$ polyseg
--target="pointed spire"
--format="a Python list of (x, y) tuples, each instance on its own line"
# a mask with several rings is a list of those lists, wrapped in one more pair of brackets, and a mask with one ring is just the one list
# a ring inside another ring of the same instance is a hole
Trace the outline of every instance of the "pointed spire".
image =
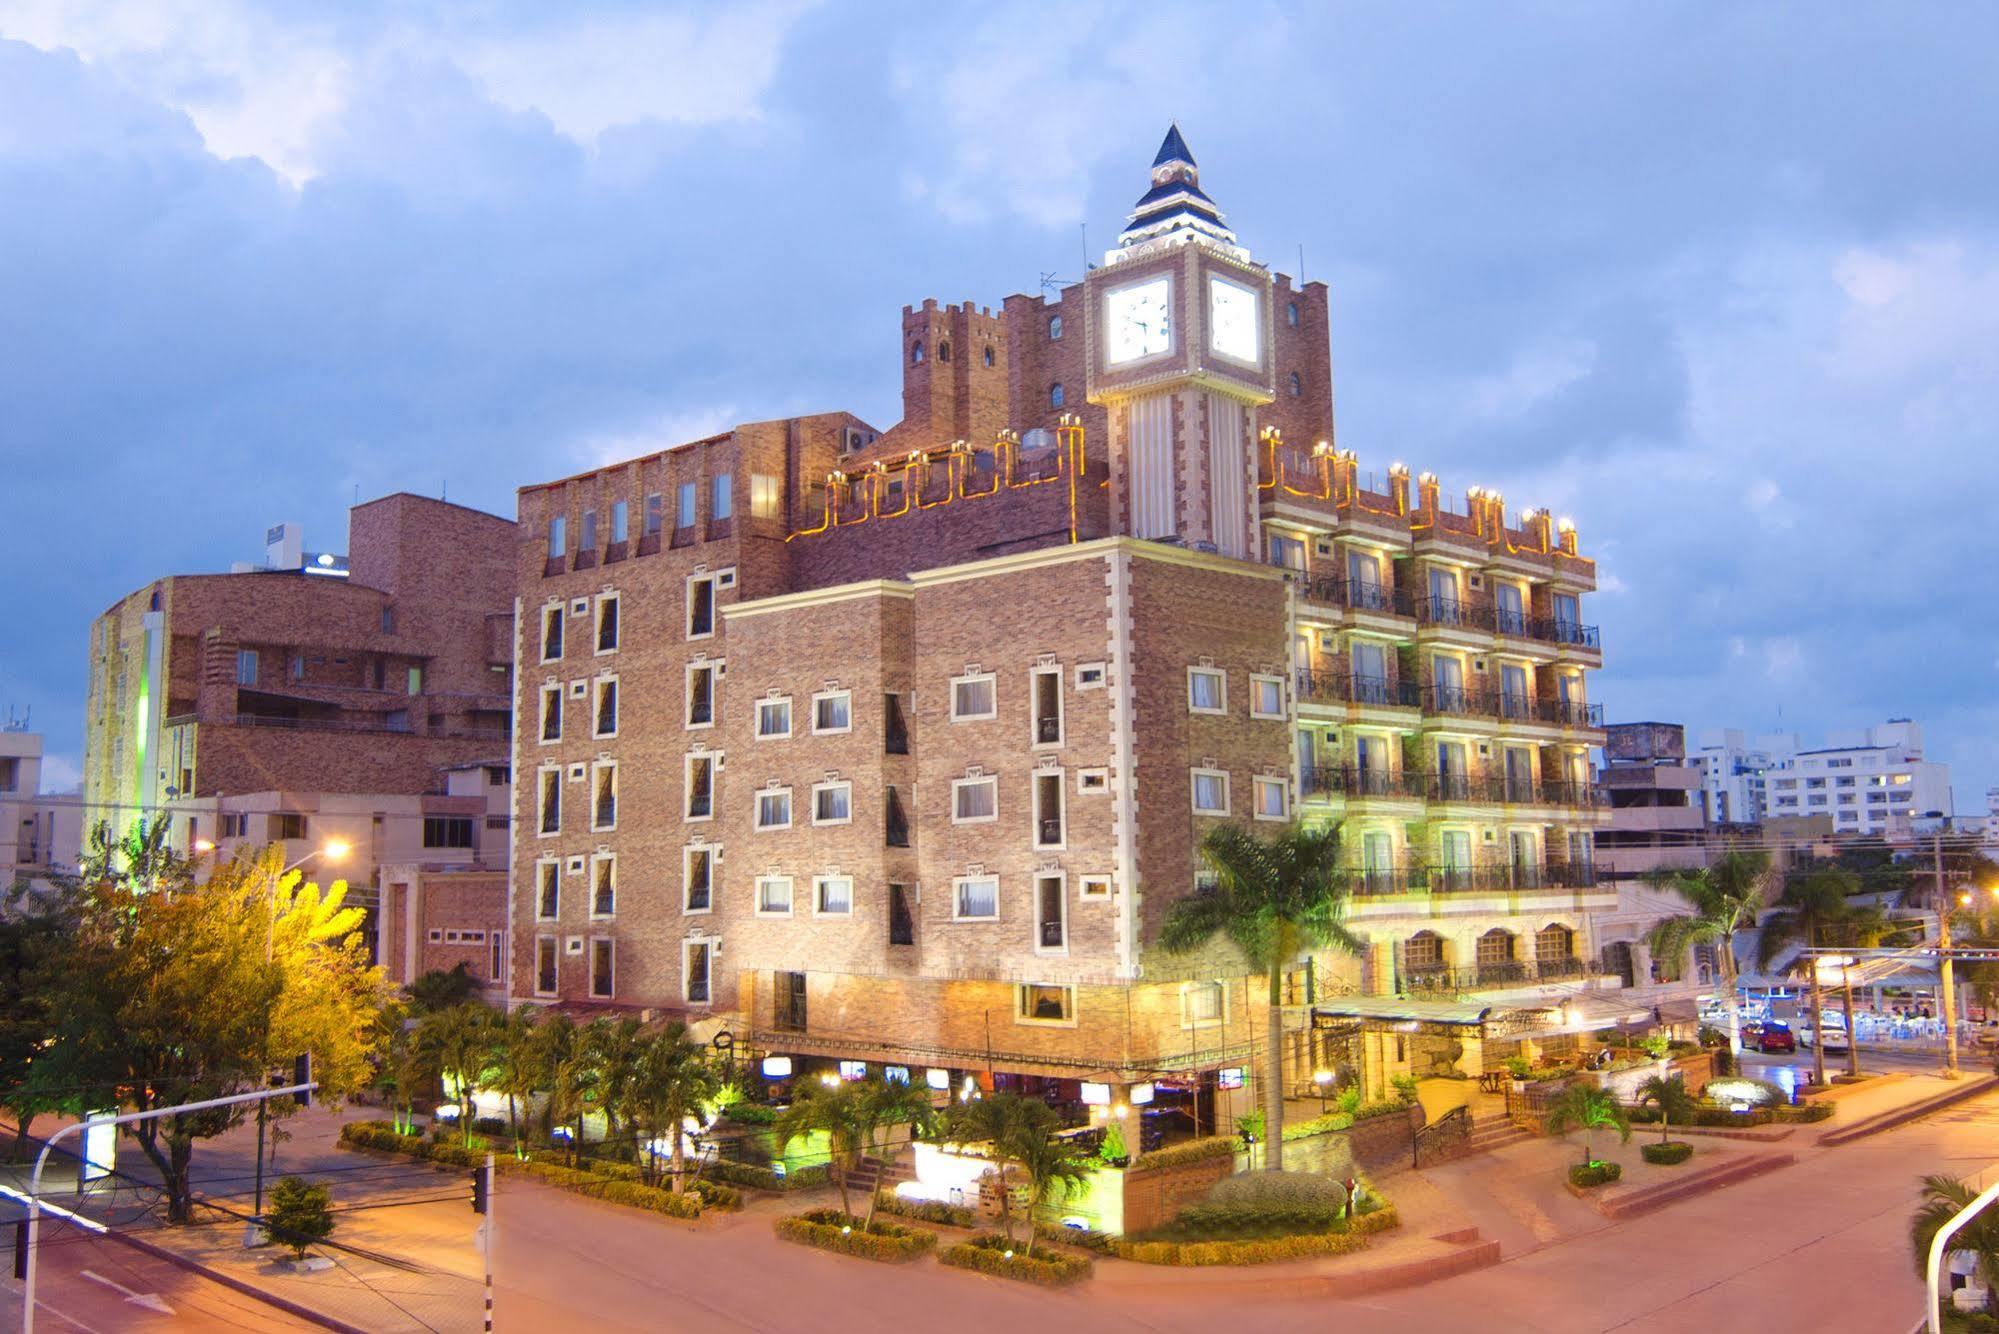
[(1175, 121), (1171, 123), (1152, 165), (1155, 168), (1172, 163), (1180, 163), (1191, 167), (1198, 166)]

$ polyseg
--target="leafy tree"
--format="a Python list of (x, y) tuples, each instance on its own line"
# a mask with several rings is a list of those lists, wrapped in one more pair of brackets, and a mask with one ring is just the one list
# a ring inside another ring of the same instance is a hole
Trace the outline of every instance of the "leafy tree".
[[(867, 1133), (866, 1152), (882, 1163), (884, 1174), (893, 1168), (904, 1146), (934, 1129), (937, 1117), (927, 1091), (906, 1081), (891, 1081), (883, 1077), (872, 1076), (860, 1082), (863, 1105), (861, 1118)], [(879, 1189), (870, 1197), (863, 1231), (871, 1228)], [(908, 1131), (899, 1139), (896, 1134), (897, 1127), (905, 1127)]]
[(1668, 1141), (1670, 1122), (1677, 1120), (1684, 1124), (1691, 1122), (1696, 1103), (1686, 1087), (1683, 1077), (1677, 1073), (1669, 1076), (1652, 1075), (1637, 1088), (1637, 1101), (1640, 1106), (1652, 1105), (1659, 1107), (1661, 1119), (1661, 1143)]
[(1251, 966), (1267, 975), (1269, 989), (1263, 1097), (1267, 1134), (1267, 1167), (1281, 1171), (1283, 1143), (1283, 981), (1285, 970), (1308, 953), (1331, 947), (1359, 954), (1363, 946), (1342, 924), (1348, 891), (1345, 872), (1339, 867), (1337, 827), (1295, 824), (1265, 841), (1238, 825), (1216, 826), (1201, 843), (1202, 858), (1215, 876), (1215, 888), (1175, 902), (1165, 920), (1160, 939), (1168, 953), (1189, 953), (1224, 935)]
[[(1896, 929), (1879, 909), (1869, 904), (1860, 904), (1849, 901), (1839, 919), (1830, 929), (1828, 943), (1855, 950), (1875, 947)], [(1853, 968), (1850, 964), (1841, 968), (1842, 1005), (1848, 1034), (1848, 1074), (1856, 1079), (1860, 1074), (1859, 1045), (1854, 1019)]]
[(946, 1117), (944, 1135), (951, 1143), (986, 1143), (994, 1159), (998, 1180), (1002, 1230), (1009, 1243), (1012, 1239), (1008, 1168), (1019, 1162), (1014, 1153), (1019, 1145), (1048, 1137), (1056, 1127), (1054, 1114), (1044, 1103), (1004, 1091), (952, 1106)]
[(1028, 1230), (1025, 1253), (1031, 1255), (1035, 1238), (1034, 1217), (1036, 1211), (1045, 1201), (1061, 1198), (1086, 1184), (1092, 1175), (1091, 1158), (1072, 1141), (1055, 1136), (1049, 1128), (1038, 1128), (1040, 1133), (1024, 1133), (1011, 1145), (1010, 1156), (1020, 1168), (1027, 1187), (1027, 1214)]
[(595, 1083), (594, 1057), (583, 1031), (567, 1014), (558, 1013), (536, 1025), (534, 1030), (533, 1059), (537, 1072), (536, 1084), (548, 1092), (543, 1111), (544, 1136), (552, 1140), (554, 1124), (561, 1123), (572, 1127), (568, 1159), (573, 1166), (581, 1150), (585, 1115), (591, 1106)]
[[(1849, 918), (1848, 896), (1856, 884), (1851, 873), (1828, 867), (1791, 880), (1762, 926), (1758, 949), (1758, 967), (1766, 967), (1790, 946), (1803, 946), (1807, 951), (1832, 938)], [(1816, 956), (1806, 953), (1800, 965), (1808, 977), (1811, 1001), (1814, 1084), (1825, 1085), (1825, 1025), (1821, 975)], [(1849, 1027), (1848, 1044), (1854, 1040)]]
[[(1974, 1200), (1979, 1192), (1949, 1175), (1935, 1174), (1923, 1177), (1921, 1202), (1911, 1221), (1910, 1237), (1917, 1274), (1926, 1274), (1929, 1252), (1937, 1233)], [(1989, 1208), (1974, 1217), (1951, 1238), (1945, 1257), (1946, 1263), (1952, 1254), (1972, 1255), (1989, 1294), (1999, 1292), (1999, 1217)], [(1992, 1297), (1988, 1294), (1988, 1310), (1994, 1309)]]
[(507, 1096), (510, 1133), (517, 1143), (521, 1137), (520, 1107), (538, 1091), (540, 1070), (537, 1058), (537, 1023), (540, 1011), (534, 1007), (520, 1007), (509, 1013), (497, 1038), (497, 1046), (490, 1078), (493, 1089)]
[(293, 1174), (280, 1179), (273, 1187), (265, 1217), (271, 1237), (292, 1251), (296, 1259), (303, 1260), (310, 1246), (332, 1234), (336, 1222), (330, 1207), (330, 1190), (325, 1184), (310, 1182)]
[(1546, 1129), (1551, 1133), (1566, 1135), (1570, 1130), (1581, 1129), (1584, 1139), (1584, 1166), (1594, 1161), (1592, 1143), (1594, 1131), (1615, 1128), (1623, 1141), (1629, 1141), (1631, 1131), (1628, 1117), (1612, 1093), (1591, 1084), (1576, 1082), (1568, 1085), (1562, 1096), (1550, 1109), (1546, 1119)]
[(852, 1218), (847, 1179), (871, 1139), (872, 1127), (864, 1082), (839, 1080), (833, 1083), (803, 1082), (791, 1105), (778, 1115), (773, 1126), (774, 1138), (780, 1152), (794, 1139), (805, 1138), (817, 1131), (828, 1135), (829, 1165), (836, 1178), (843, 1214)]
[(1695, 909), (1692, 914), (1663, 918), (1647, 934), (1647, 944), (1655, 957), (1682, 967), (1690, 948), (1707, 944), (1716, 948), (1728, 1010), (1728, 1043), (1731, 1060), (1741, 1054), (1741, 1024), (1738, 988), (1739, 967), (1734, 947), (1736, 933), (1754, 926), (1763, 909), (1772, 876), (1768, 856), (1760, 852), (1731, 851), (1710, 866), (1656, 876), (1654, 883), (1674, 891)]
[(122, 836), (115, 836), (108, 821), (101, 821), (91, 827), (79, 856), (79, 878), (85, 885), (101, 885), (115, 882), (141, 892), (177, 891), (193, 883), (193, 861), (177, 853), (170, 844), (168, 817), (162, 815), (149, 822), (135, 821)]
[(408, 1131), (414, 1128), (414, 1104), (418, 1095), (427, 1088), (424, 1070), (424, 1057), (416, 1048), (414, 1031), (404, 1027), (399, 1021), (390, 1024), (390, 1034), (379, 1063), (373, 1085), (384, 1095), (390, 1106), (398, 1129)]
[(593, 1020), (585, 1027), (585, 1039), (590, 1053), (595, 1077), (590, 1084), (590, 1099), (593, 1106), (604, 1113), (606, 1120), (606, 1144), (621, 1145), (620, 1123), (647, 1041), (643, 1025), (637, 1017), (616, 1018), (602, 1017)]
[(663, 1137), (669, 1141), (670, 1190), (679, 1194), (685, 1187), (685, 1124), (691, 1118), (699, 1119), (704, 1105), (717, 1096), (722, 1084), (703, 1047), (689, 1038), (685, 1024), (675, 1020), (643, 1042), (638, 1054), (632, 1077), (624, 1092), (624, 1111), (640, 1142), (639, 1160), (642, 1176), (647, 1185), (658, 1185), (658, 1156), (651, 1146)]
[(419, 1014), (445, 1010), (477, 1000), (482, 994), (482, 986), (467, 964), (461, 961), (449, 971), (433, 969), (419, 976), (409, 986), (411, 1008)]
[(473, 1093), (498, 1056), (501, 1017), (485, 1005), (469, 1003), (427, 1015), (418, 1024), (414, 1036), (414, 1048), (419, 1065), (426, 1078), (435, 1078), (455, 1093), (462, 1143), (470, 1145), (473, 1131)]
[(76, 908), (80, 887), (73, 882), (60, 885), (52, 894), (33, 894), (22, 881), (0, 907), (0, 1106), (12, 1114), (19, 1133), (13, 1147), (14, 1156), (22, 1156), (28, 1145), (31, 1123), (41, 1113), (79, 1110), (76, 1099), (47, 1079), (42, 1057), (54, 1022), (47, 976), (57, 965), (77, 922)]

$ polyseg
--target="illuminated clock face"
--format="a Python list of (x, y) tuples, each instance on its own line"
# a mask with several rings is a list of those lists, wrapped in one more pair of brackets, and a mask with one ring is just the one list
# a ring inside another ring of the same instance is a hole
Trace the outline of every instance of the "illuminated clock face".
[(1212, 275), (1209, 280), (1209, 315), (1210, 347), (1213, 352), (1241, 362), (1256, 364), (1259, 360), (1260, 326), (1257, 294), (1250, 289)]
[(1108, 365), (1118, 365), (1168, 351), (1171, 345), (1170, 305), (1171, 285), (1168, 277), (1162, 276), (1112, 291), (1105, 298), (1105, 315), (1107, 328), (1106, 359)]

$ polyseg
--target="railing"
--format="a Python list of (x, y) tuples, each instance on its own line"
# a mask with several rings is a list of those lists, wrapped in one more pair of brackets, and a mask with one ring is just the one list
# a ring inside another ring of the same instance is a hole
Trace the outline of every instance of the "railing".
[(1536, 702), (1536, 720), (1571, 727), (1601, 728), (1603, 724), (1603, 705), (1559, 700), (1542, 700)]
[(1431, 714), (1458, 716), (1484, 716), (1497, 714), (1497, 699), (1491, 692), (1470, 689), (1461, 685), (1431, 685), (1423, 691), (1423, 709)]
[(1534, 622), (1533, 637), (1560, 644), (1595, 649), (1600, 649), (1599, 627), (1562, 619), (1544, 619)]
[(403, 735), (496, 741), (507, 740), (510, 734), (505, 728), (435, 727), (420, 731), (408, 725), (394, 726), (384, 721), (380, 722), (322, 718), (311, 718), (239, 713), (229, 718), (235, 725), (290, 730), (304, 730)]
[(1348, 883), (1351, 894), (1362, 896), (1372, 896), (1416, 892), (1425, 888), (1427, 883), (1425, 867), (1364, 867), (1348, 871)]
[(1531, 960), (1517, 959), (1484, 962), (1468, 967), (1454, 967), (1440, 963), (1411, 965), (1405, 960), (1398, 960), (1396, 983), (1399, 992), (1412, 995), (1456, 995), (1468, 992), (1573, 980), (1607, 975), (1600, 965), (1572, 957)]
[(1601, 807), (1607, 804), (1606, 795), (1592, 783), (1559, 780), (1546, 782), (1542, 786), (1542, 801), (1546, 804), (1585, 808)]
[(1059, 717), (1049, 716), (1036, 719), (1036, 743), (1058, 743), (1061, 739), (1061, 721)]
[(1044, 921), (1039, 924), (1039, 939), (1042, 948), (1060, 948), (1064, 945), (1065, 935), (1064, 923), (1059, 921)]
[(1586, 863), (1555, 863), (1551, 862), (1469, 867), (1437, 866), (1426, 868), (1428, 886), (1432, 893), (1494, 892), (1556, 888), (1591, 888), (1597, 883), (1594, 865)]
[(1356, 610), (1405, 616), (1413, 615), (1413, 601), (1408, 593), (1378, 582), (1356, 581), (1330, 576), (1303, 579), (1300, 584), (1302, 595), (1309, 601)]
[(1062, 842), (1062, 821), (1058, 818), (1044, 818), (1038, 821), (1037, 830), (1037, 847), (1050, 847), (1059, 846)]
[(1339, 702), (1392, 707), (1417, 707), (1420, 702), (1420, 688), (1413, 682), (1354, 675), (1345, 672), (1319, 671), (1301, 668), (1295, 670), (1296, 686), (1300, 699), (1310, 702), (1325, 703)]
[(1428, 775), (1421, 771), (1397, 771), (1369, 768), (1343, 768), (1336, 771), (1343, 791), (1350, 797), (1422, 797), (1426, 791)]
[(1412, 1168), (1421, 1167), (1424, 1147), (1469, 1140), (1473, 1120), (1469, 1105), (1459, 1104), (1436, 1121), (1418, 1128), (1412, 1138)]
[(1416, 600), (1414, 606), (1416, 619), (1424, 625), (1492, 631), (1496, 628), (1495, 609), (1491, 604), (1444, 597), (1425, 597)]

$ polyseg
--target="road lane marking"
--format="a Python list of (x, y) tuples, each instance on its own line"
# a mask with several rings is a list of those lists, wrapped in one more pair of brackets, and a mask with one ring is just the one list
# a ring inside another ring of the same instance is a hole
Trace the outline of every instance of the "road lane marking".
[(80, 1270), (80, 1276), (110, 1288), (122, 1295), (126, 1302), (143, 1307), (164, 1315), (176, 1315), (174, 1309), (155, 1293), (139, 1293), (91, 1270)]

